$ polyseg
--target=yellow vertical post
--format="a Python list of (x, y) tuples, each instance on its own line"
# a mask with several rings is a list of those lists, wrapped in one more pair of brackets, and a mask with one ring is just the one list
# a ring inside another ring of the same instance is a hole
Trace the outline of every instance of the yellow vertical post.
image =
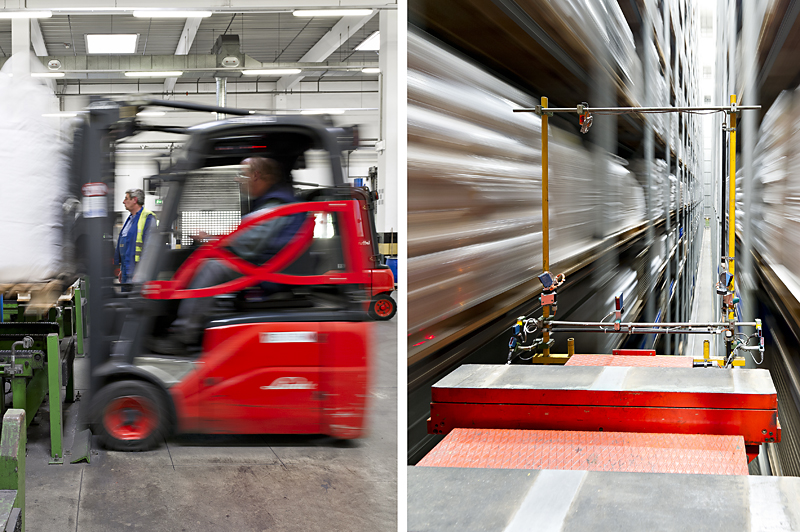
[(548, 105), (548, 101), (547, 97), (541, 97), (542, 117), (542, 209), (543, 253), (543, 265), (544, 271), (549, 271), (549, 214), (548, 185), (549, 174), (548, 131), (548, 116), (544, 111)]
[[(730, 157), (729, 162), (729, 226), (728, 230), (729, 250), (729, 272), (731, 276), (731, 280), (728, 288), (732, 293), (734, 290), (735, 262), (735, 202), (736, 190), (735, 186), (736, 166), (736, 134), (737, 118), (736, 113), (730, 113), (729, 153)], [(732, 305), (729, 311), (729, 320), (734, 320), (734, 311)], [(731, 105), (736, 104), (736, 95), (734, 94), (729, 96)]]
[[(543, 266), (545, 272), (549, 270), (549, 226), (548, 183), (549, 172), (548, 147), (548, 116), (545, 111), (548, 105), (548, 97), (541, 97), (542, 117), (542, 213)], [(546, 346), (550, 339), (549, 330), (545, 329), (543, 332), (543, 340)], [(543, 311), (544, 318), (550, 317), (549, 306), (545, 305)], [(545, 347), (543, 353), (546, 357), (550, 355), (549, 347)]]
[(568, 341), (568, 356), (571, 357), (574, 355), (574, 338), (569, 338)]
[(710, 353), (709, 342), (708, 340), (704, 340), (703, 349), (704, 356), (704, 360), (708, 361)]

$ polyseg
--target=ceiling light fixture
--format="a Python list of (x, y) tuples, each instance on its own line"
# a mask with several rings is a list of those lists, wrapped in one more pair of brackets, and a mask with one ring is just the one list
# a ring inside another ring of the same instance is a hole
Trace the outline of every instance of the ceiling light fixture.
[(58, 78), (65, 77), (65, 72), (32, 72), (30, 77), (37, 78)]
[(48, 18), (52, 17), (52, 11), (0, 11), (0, 18), (3, 19), (28, 18), (26, 19), (41, 18)]
[(144, 11), (133, 11), (133, 16), (137, 18), (206, 18), (212, 15), (211, 11), (162, 10), (150, 10)]
[(371, 68), (363, 68), (362, 67), (361, 72), (367, 74), (375, 74), (380, 73), (380, 69), (378, 68), (373, 68), (369, 67)]
[(362, 51), (380, 51), (380, 32), (376, 31), (364, 40), (362, 43), (355, 47), (355, 50)]
[(142, 117), (158, 117), (165, 116), (167, 112), (161, 111), (141, 111), (137, 113), (137, 116)]
[(128, 77), (151, 77), (156, 78), (177, 77), (182, 75), (184, 73), (181, 71), (160, 71), (138, 72), (133, 71), (129, 72), (125, 72), (124, 75)]
[(87, 53), (92, 54), (132, 54), (136, 52), (138, 38), (138, 34), (85, 34)]
[(297, 10), (293, 11), (293, 15), (297, 17), (336, 17), (359, 16), (366, 16), (373, 13), (373, 9), (332, 9), (328, 10)]
[(248, 76), (277, 76), (297, 74), (301, 73), (302, 69), (264, 69), (260, 70), (243, 70), (241, 74)]

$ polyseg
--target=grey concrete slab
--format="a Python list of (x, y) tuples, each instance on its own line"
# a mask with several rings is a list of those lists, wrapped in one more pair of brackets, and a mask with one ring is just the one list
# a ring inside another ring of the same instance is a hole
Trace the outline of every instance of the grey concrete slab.
[(358, 474), (343, 468), (320, 465), (314, 472), (293, 472), (270, 466), (215, 466), (204, 469), (191, 467), (152, 471), (131, 470), (113, 472), (106, 468), (87, 468), (84, 476), (78, 527), (80, 531), (139, 530), (157, 531), (232, 530), (253, 531), (272, 530), (391, 530), (394, 509), (381, 505), (376, 508), (368, 495), (372, 487)]
[[(192, 435), (188, 436), (179, 436), (172, 439), (164, 447), (168, 452), (175, 467), (216, 464), (235, 465), (253, 465), (280, 466), (280, 460), (270, 447), (271, 438), (264, 436)], [(297, 441), (304, 441), (302, 437)]]
[(124, 470), (129, 468), (146, 469), (157, 469), (172, 468), (172, 462), (169, 451), (166, 445), (159, 446), (158, 448), (145, 452), (132, 453), (112, 451), (108, 451), (102, 448), (97, 438), (98, 437), (94, 437), (92, 443), (92, 465), (100, 465), (116, 470)]
[[(454, 391), (491, 389), (497, 391), (490, 399), (483, 399), (483, 402), (504, 402), (510, 397), (521, 397), (531, 390), (571, 390), (643, 392), (722, 393), (762, 395), (775, 395), (775, 388), (767, 370), (739, 370), (734, 374), (730, 372), (699, 372), (692, 368), (578, 366), (511, 365), (501, 366), (487, 364), (479, 365), (464, 364), (434, 385), (432, 389), (434, 401), (440, 400), (449, 401)], [(462, 375), (469, 375), (463, 380)]]
[(304, 469), (315, 466), (320, 462), (339, 465), (354, 470), (364, 471), (370, 475), (381, 477), (388, 477), (397, 473), (396, 447), (394, 453), (382, 452), (373, 445), (355, 442), (349, 448), (342, 445), (335, 445), (308, 447), (289, 447), (273, 446), (272, 449), (283, 465), (288, 469)]
[[(797, 503), (800, 478), (790, 477), (641, 473), (568, 470), (526, 470), (416, 467), (410, 466), (408, 470), (408, 529), (418, 531), (434, 531), (502, 530), (513, 532), (526, 530), (597, 531), (638, 530), (684, 531), (689, 530), (800, 530), (800, 508)], [(719, 493), (725, 494), (726, 504), (719, 503)]]
[[(27, 471), (26, 480), (26, 529), (30, 531), (75, 531), (78, 513), (78, 502), (80, 497), (82, 472), (85, 466), (81, 465), (66, 466), (48, 466)], [(28, 457), (28, 464), (35, 465), (38, 461)]]

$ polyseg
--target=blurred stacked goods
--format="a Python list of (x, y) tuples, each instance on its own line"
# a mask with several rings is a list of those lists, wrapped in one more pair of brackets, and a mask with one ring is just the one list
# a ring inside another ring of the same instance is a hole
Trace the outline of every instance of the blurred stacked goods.
[[(541, 119), (532, 113), (512, 113), (513, 108), (534, 106), (537, 102), (532, 97), (441, 48), (427, 38), (410, 29), (408, 39), (408, 210), (409, 332), (426, 328), (534, 278), (541, 270)], [(553, 263), (564, 265), (581, 257), (596, 246), (597, 206), (604, 202), (615, 208), (609, 209), (611, 219), (602, 220), (610, 232), (618, 232), (641, 224), (645, 218), (644, 190), (634, 174), (617, 161), (609, 161), (608, 176), (595, 176), (597, 164), (576, 135), (550, 126), (550, 255)], [(602, 202), (594, 180), (603, 178), (613, 182)], [(657, 175), (666, 182), (666, 164)]]
[(46, 283), (72, 270), (64, 236), (66, 211), (76, 206), (65, 201), (68, 195), (67, 166), (59, 131), (51, 119), (42, 115), (57, 110), (57, 102), (50, 90), (36, 78), (11, 77), (6, 70), (12, 68), (9, 60), (0, 76), (0, 165), (3, 169), (2, 183), (3, 207), (0, 211), (0, 273), (0, 286), (22, 283)]
[[(755, 180), (753, 189), (754, 197), (759, 199), (753, 205), (754, 245), (765, 261), (794, 277), (795, 284), (800, 278), (800, 252), (797, 245), (800, 240), (800, 177), (798, 170), (798, 149), (800, 141), (796, 134), (797, 127), (795, 118), (800, 110), (797, 91), (785, 91), (777, 99), (763, 118), (755, 151)], [(742, 208), (740, 173), (737, 171), (737, 210)], [(741, 229), (740, 220), (744, 218), (737, 213), (737, 229)]]

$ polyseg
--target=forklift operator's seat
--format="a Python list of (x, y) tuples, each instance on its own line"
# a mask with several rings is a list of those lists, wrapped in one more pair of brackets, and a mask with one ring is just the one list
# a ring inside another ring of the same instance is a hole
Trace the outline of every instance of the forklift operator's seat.
[[(298, 276), (322, 275), (328, 272), (345, 269), (344, 255), (340, 236), (335, 219), (333, 223), (333, 235), (314, 235), (309, 246), (296, 260), (281, 271), (281, 273)], [(307, 295), (319, 289), (326, 291), (323, 287), (282, 285), (278, 286), (271, 284), (267, 286), (252, 287), (239, 292), (235, 297), (236, 307), (241, 310), (271, 308), (275, 306), (299, 307), (312, 305)], [(326, 201), (342, 198), (342, 189), (315, 188), (315, 189), (296, 191), (296, 197), (301, 202)]]

